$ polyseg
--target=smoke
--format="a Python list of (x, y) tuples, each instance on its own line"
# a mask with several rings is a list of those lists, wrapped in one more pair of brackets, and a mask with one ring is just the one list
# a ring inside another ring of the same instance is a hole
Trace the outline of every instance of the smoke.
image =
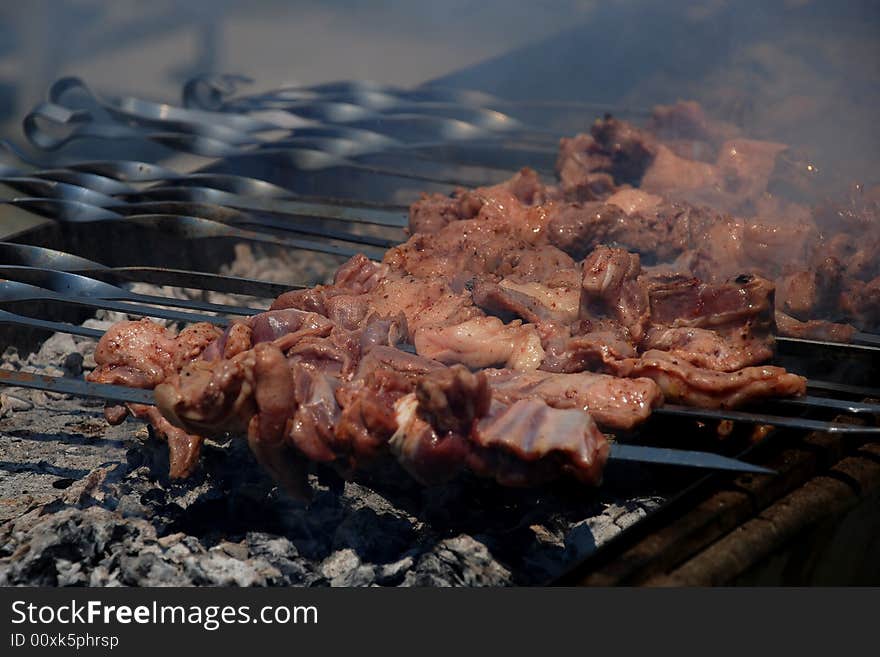
[(749, 134), (802, 147), (819, 166), (841, 179), (877, 185), (880, 135), (876, 119), (880, 88), (880, 5), (872, 2), (821, 3), (808, 0), (783, 0), (756, 2), (721, 0), (693, 0), (662, 3), (643, 1), (603, 3), (585, 16), (584, 22), (554, 36), (485, 63), (442, 78), (439, 82), (481, 88), (492, 93), (522, 99), (541, 97), (602, 102), (620, 110), (641, 109), (682, 99), (699, 100), (714, 116), (742, 125)]
[(167, 0), (145, 3), (96, 0), (36, 1), (0, 11), (0, 133), (20, 139), (19, 120), (43, 95), (50, 82), (63, 75), (78, 75), (98, 89), (170, 100), (178, 99), (182, 80), (191, 75), (213, 70), (245, 73), (257, 81), (255, 91), (294, 82), (314, 83), (337, 79), (366, 79), (389, 84), (414, 85), (431, 79), (520, 99), (587, 99), (619, 108), (644, 108), (685, 98), (702, 101), (714, 115), (742, 124), (751, 134), (805, 147), (820, 166), (848, 179), (876, 185), (880, 135), (875, 116), (880, 93), (880, 4), (873, 2), (682, 0), (658, 3), (650, 0), (449, 0), (442, 2), (395, 0), (294, 1), (194, 0), (185, 3)]

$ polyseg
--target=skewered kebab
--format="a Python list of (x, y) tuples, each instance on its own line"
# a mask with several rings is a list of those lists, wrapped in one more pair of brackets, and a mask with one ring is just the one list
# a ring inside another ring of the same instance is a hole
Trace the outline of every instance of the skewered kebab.
[[(163, 369), (174, 374), (182, 361), (197, 355), (207, 345), (206, 356), (213, 361), (222, 352), (226, 356), (252, 343), (255, 328), (258, 340), (271, 338), (279, 332), (281, 340), (300, 342), (304, 334), (291, 338), (291, 332), (306, 330), (306, 337), (317, 337), (334, 328), (328, 319), (318, 315), (289, 309), (275, 311), (249, 319), (248, 325), (236, 324), (222, 335), (213, 326), (206, 324), (192, 326), (176, 338), (169, 338), (164, 329), (147, 322), (119, 325), (110, 331), (103, 342), (109, 353), (96, 356), (102, 367), (93, 376), (115, 377), (130, 384), (150, 387), (163, 378)], [(501, 383), (492, 389), (503, 389), (502, 403), (515, 405), (531, 398), (543, 399), (556, 409), (590, 408), (600, 423), (608, 427), (627, 428), (644, 418), (652, 405), (643, 403), (639, 406), (619, 404), (635, 391), (645, 397), (654, 385), (649, 381), (627, 381), (590, 373), (558, 374), (535, 372), (528, 378), (524, 372), (486, 370), (484, 374)], [(151, 406), (132, 406), (133, 411), (147, 415), (169, 438), (172, 449), (172, 462), (178, 475), (193, 465), (200, 438), (181, 431), (165, 421)], [(337, 284), (350, 292), (363, 293), (373, 286), (382, 267), (363, 259), (355, 259), (337, 275)], [(510, 474), (518, 469), (511, 466), (494, 471), (485, 464), (472, 466), (478, 473), (491, 474), (508, 483), (538, 480), (558, 471), (544, 468), (541, 474)], [(382, 340), (383, 333), (391, 344), (405, 322), (399, 320), (397, 326), (392, 322), (375, 322), (380, 329), (368, 326), (361, 336), (372, 336), (371, 341)], [(313, 342), (297, 353), (329, 356), (328, 363), (341, 373), (346, 367), (345, 354), (335, 353)], [(348, 340), (349, 370), (359, 355)], [(169, 367), (156, 366), (171, 354), (176, 356)], [(329, 296), (326, 288), (320, 296), (312, 289), (313, 299)], [(625, 387), (631, 383), (641, 383), (641, 391)], [(130, 362), (120, 361), (127, 353), (135, 358)], [(111, 419), (120, 420), (122, 416), (110, 412)], [(346, 341), (335, 338), (336, 346), (344, 345)], [(640, 409), (644, 412), (640, 418), (632, 411)], [(156, 360), (143, 359), (152, 352)], [(412, 468), (422, 467), (418, 461)], [(536, 406), (529, 413), (538, 413)]]
[[(803, 393), (804, 381), (777, 368), (748, 368), (770, 354), (764, 336), (772, 325), (772, 287), (752, 276), (739, 280), (739, 293), (747, 283), (771, 295), (769, 303), (749, 304), (771, 313), (771, 320), (728, 308), (693, 319), (663, 313), (663, 298), (675, 304), (691, 297), (703, 308), (708, 297), (724, 298), (722, 286), (711, 289), (698, 281), (654, 274), (644, 282), (638, 258), (618, 249), (595, 250), (582, 265), (583, 277), (569, 255), (555, 246), (546, 207), (533, 211), (538, 195), (526, 187), (513, 190), (506, 199), (481, 200), (476, 223), (463, 229), (457, 225), (445, 235), (418, 235), (386, 257), (383, 267), (371, 269), (355, 259), (335, 287), (284, 294), (273, 307), (315, 310), (331, 322), (330, 333), (304, 336), (328, 340), (336, 328), (355, 332), (367, 315), (387, 323), (394, 306), (404, 305), (403, 321), (397, 321), (422, 354), (432, 355), (447, 363), (462, 362), (476, 368), (502, 364), (513, 370), (532, 371), (544, 365), (551, 341), (568, 331), (570, 339), (592, 336), (594, 346), (608, 356), (608, 340), (601, 344), (602, 333), (614, 335), (623, 349), (603, 359), (603, 368), (621, 377), (650, 372), (666, 391), (706, 406), (728, 406), (756, 396)], [(169, 417), (188, 428), (194, 418), (179, 414), (168, 401), (177, 379), (160, 383), (164, 416), (153, 420), (167, 423)], [(471, 467), (504, 482), (531, 481), (535, 475), (510, 474), (517, 469), (508, 463), (501, 470), (489, 465)], [(267, 396), (277, 408), (268, 411), (278, 424), (276, 387), (282, 391), (286, 384), (277, 367)], [(284, 460), (264, 455), (263, 461), (281, 478)], [(224, 358), (234, 331), (244, 332), (239, 323), (225, 335), (211, 340), (223, 344)], [(518, 311), (524, 317), (507, 322), (486, 312)], [(485, 414), (471, 413), (471, 424), (483, 422), (493, 404), (482, 403)], [(306, 346), (324, 356), (342, 346)], [(281, 335), (283, 347), (298, 346), (303, 337), (291, 338)], [(412, 425), (414, 411), (397, 419), (397, 427)], [(516, 400), (509, 408), (520, 410), (535, 397)], [(337, 352), (330, 360), (342, 362), (338, 374), (343, 375), (347, 360)], [(545, 414), (534, 404), (525, 417)], [(114, 363), (110, 369), (125, 373), (125, 367)], [(733, 389), (733, 395), (717, 393), (726, 386)], [(267, 352), (260, 341), (251, 349)], [(521, 452), (518, 458), (528, 461), (531, 453)], [(584, 480), (595, 481), (595, 474), (583, 474)], [(519, 214), (517, 203), (531, 208)], [(463, 380), (466, 370), (460, 370), (456, 381)], [(471, 392), (476, 395), (478, 384), (471, 382)], [(565, 371), (554, 376), (565, 377), (575, 373)], [(292, 355), (280, 349), (284, 361)], [(417, 458), (411, 469), (422, 467)], [(644, 348), (656, 345), (668, 351)], [(648, 159), (647, 150), (636, 158)], [(417, 441), (413, 453), (422, 452)], [(293, 443), (301, 453), (307, 448)]]
[(756, 273), (776, 282), (778, 293), (777, 321), (782, 335), (848, 341), (856, 330), (845, 321), (873, 331), (879, 325), (878, 294), (880, 273), (873, 255), (879, 235), (877, 198), (857, 187), (844, 204), (819, 203), (812, 210), (803, 204), (818, 174), (815, 165), (797, 159), (784, 144), (744, 139), (736, 127), (708, 120), (696, 103), (683, 103), (657, 108), (647, 131), (610, 117), (596, 121), (590, 134), (562, 140), (557, 166), (559, 185), (543, 185), (533, 171), (525, 170), (506, 183), (476, 190), (461, 190), (449, 198), (435, 193), (412, 206), (410, 231), (433, 234), (451, 221), (484, 216), (500, 205), (514, 215), (542, 213), (548, 226), (550, 243), (578, 259), (600, 244), (612, 243), (636, 251), (649, 262), (714, 283), (744, 272)]
[[(289, 292), (278, 298), (270, 311), (231, 326), (223, 334), (209, 325), (196, 325), (175, 336), (148, 322), (118, 324), (102, 338), (95, 356), (99, 367), (89, 377), (90, 381), (155, 387), (161, 418), (154, 408), (130, 405), (128, 409), (151, 420), (170, 440), (173, 475), (185, 475), (195, 464), (202, 434), (246, 430), (256, 455), (281, 483), (302, 494), (302, 456), (350, 469), (391, 449), (407, 469), (426, 481), (451, 474), (463, 466), (504, 483), (529, 484), (567, 471), (585, 482), (597, 482), (603, 446), (592, 427), (598, 422), (611, 429), (629, 429), (643, 421), (663, 398), (656, 381), (635, 375), (637, 367), (655, 373), (658, 362), (632, 358), (618, 366), (631, 368), (629, 379), (587, 372), (536, 372), (545, 354), (537, 325), (488, 316), (474, 302), (476, 287), (461, 279), (459, 291), (441, 278), (419, 278), (409, 271), (427, 260), (412, 258), (408, 270), (405, 246), (389, 253), (382, 265), (358, 256), (339, 269), (333, 285)], [(656, 378), (673, 391), (695, 379), (698, 402), (710, 405), (769, 395), (803, 393), (805, 381), (778, 368), (750, 368), (731, 374), (717, 373), (713, 384), (726, 395), (708, 402), (692, 372), (673, 359), (674, 372), (664, 371)], [(462, 275), (497, 275), (506, 268), (538, 279), (554, 261), (556, 248), (525, 243), (497, 258), (486, 252), (468, 265), (455, 268)], [(413, 342), (422, 356), (413, 356), (392, 348), (401, 338)], [(522, 435), (496, 433), (495, 424), (535, 429)], [(547, 429), (564, 425), (569, 432), (548, 443), (541, 438)], [(460, 362), (479, 368), (504, 364), (508, 369), (469, 373)], [(450, 326), (461, 333), (436, 354)], [(116, 423), (125, 417), (124, 408), (109, 408), (108, 419)], [(441, 401), (449, 397), (466, 402), (463, 408)], [(439, 452), (441, 436), (455, 435)], [(513, 417), (534, 422), (506, 424)], [(596, 273), (585, 263), (585, 278)], [(634, 328), (620, 323), (621, 334)], [(741, 396), (729, 396), (725, 384)]]
[[(382, 323), (381, 344), (395, 345), (390, 329), (414, 344), (418, 353), (448, 365), (461, 363), (475, 369), (503, 366), (513, 371), (555, 370), (559, 378), (596, 366), (619, 376), (651, 375), (652, 393), (643, 393), (637, 407), (649, 410), (660, 398), (658, 381), (669, 397), (721, 408), (758, 397), (803, 394), (806, 381), (779, 368), (752, 367), (772, 354), (773, 287), (753, 275), (715, 286), (663, 274), (642, 274), (639, 258), (620, 249), (598, 248), (580, 265), (554, 244), (553, 214), (548, 212), (535, 177), (526, 172), (488, 194), (471, 195), (470, 218), (424, 213), (434, 224), (387, 254), (381, 265), (356, 257), (339, 270), (333, 285), (285, 293), (273, 305), (271, 326), (284, 332), (273, 339), (283, 341), (272, 386), (264, 395), (290, 411), (295, 397), (271, 391), (291, 388), (290, 377), (279, 374), (282, 360), (309, 357), (330, 363), (333, 375), (351, 381), (370, 321)], [(159, 395), (165, 418), (188, 429), (213, 430), (226, 425), (220, 418), (206, 423), (201, 416), (205, 395), (225, 395), (232, 359), (255, 350), (268, 354), (259, 339), (252, 344), (254, 327), (240, 322), (206, 348), (208, 358), (198, 358), (198, 377), (189, 367), (185, 389), (174, 369), (163, 374)], [(122, 349), (116, 344), (92, 376), (97, 381), (123, 382), (139, 369), (117, 362)], [(315, 422), (306, 433), (288, 436), (299, 452), (327, 458), (316, 446)], [(279, 459), (263, 456), (278, 478), (283, 476)], [(273, 443), (286, 419), (274, 414)], [(249, 401), (250, 417), (236, 426), (249, 426), (259, 404)], [(413, 209), (414, 224), (419, 225), (419, 206)], [(206, 366), (222, 353), (221, 365)], [(277, 313), (296, 311), (282, 320)], [(628, 426), (636, 424), (629, 413)]]

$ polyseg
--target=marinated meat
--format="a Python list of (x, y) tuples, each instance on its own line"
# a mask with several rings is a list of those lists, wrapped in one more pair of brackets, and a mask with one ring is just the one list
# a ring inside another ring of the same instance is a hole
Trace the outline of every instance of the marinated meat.
[(440, 325), (420, 328), (414, 333), (413, 342), (419, 354), (446, 364), (462, 363), (472, 368), (500, 366), (523, 370), (538, 369), (544, 357), (544, 352), (539, 334), (532, 324), (523, 324), (518, 320), (505, 324), (496, 317), (478, 317), (458, 324), (447, 326)]
[(721, 184), (720, 172), (714, 164), (686, 158), (678, 155), (665, 145), (659, 145), (657, 151), (656, 156), (641, 181), (641, 188), (647, 192), (672, 194), (680, 198), (693, 199), (696, 192), (703, 192), (707, 190), (717, 190)]
[(620, 361), (615, 364), (615, 374), (619, 376), (651, 378), (657, 383), (667, 401), (708, 408), (733, 408), (753, 401), (771, 397), (781, 397), (803, 395), (806, 389), (806, 379), (787, 372), (782, 368), (767, 366), (748, 367), (732, 372), (721, 372), (695, 366), (682, 359), (663, 351), (648, 350), (638, 358)]
[(773, 356), (772, 342), (768, 338), (768, 334), (755, 334), (747, 324), (739, 329), (722, 333), (718, 331), (698, 328), (651, 328), (641, 346), (648, 350), (660, 350), (702, 368), (723, 372), (734, 372), (743, 368), (770, 360)]
[(786, 336), (805, 339), (847, 343), (852, 341), (857, 329), (851, 325), (831, 322), (824, 320), (815, 320), (801, 321), (777, 310), (775, 317), (777, 327), (780, 333)]
[(95, 353), (95, 361), (98, 367), (88, 375), (89, 380), (96, 383), (119, 384), (139, 388), (153, 388), (169, 376), (174, 375), (183, 364), (199, 356), (204, 349), (220, 335), (220, 331), (211, 324), (199, 323), (185, 329), (179, 334), (147, 319), (137, 321), (123, 321), (112, 326), (99, 341)]
[(584, 261), (580, 308), (580, 317), (587, 320), (604, 319), (611, 319), (627, 330), (633, 341), (638, 342), (642, 339), (648, 320), (649, 306), (648, 289), (638, 281), (641, 269), (639, 256), (622, 249), (599, 246)]
[(654, 382), (648, 379), (624, 379), (604, 374), (585, 372), (567, 374), (541, 371), (524, 372), (507, 369), (488, 369), (483, 371), (491, 389), (493, 399), (508, 404), (521, 400), (533, 398), (541, 399), (551, 407), (566, 409), (576, 408), (588, 411), (598, 424), (606, 429), (631, 430), (648, 419), (652, 410), (662, 403), (662, 394)]
[[(553, 287), (536, 282), (518, 283), (509, 279), (503, 279), (498, 282), (483, 280), (475, 281), (472, 292), (474, 303), (487, 312), (502, 317), (510, 316), (535, 324), (550, 322), (561, 324), (569, 324), (578, 319), (580, 295), (577, 285), (566, 284), (574, 281), (565, 281), (558, 277), (557, 282), (563, 283)], [(570, 272), (576, 277), (577, 271), (573, 269)]]
[[(307, 496), (306, 462), (327, 463), (345, 475), (391, 457), (422, 482), (438, 483), (466, 469), (506, 485), (528, 485), (563, 476), (597, 484), (609, 449), (601, 428), (625, 432), (639, 427), (664, 400), (709, 408), (734, 407), (770, 397), (804, 394), (804, 378), (764, 364), (772, 358), (775, 332), (850, 340), (855, 328), (832, 322), (849, 321), (863, 327), (880, 325), (880, 269), (875, 256), (880, 237), (878, 199), (856, 190), (846, 203), (807, 208), (795, 182), (785, 188), (796, 156), (785, 144), (747, 139), (736, 127), (708, 119), (695, 102), (657, 108), (646, 130), (607, 115), (589, 133), (560, 141), (558, 187), (546, 185), (528, 168), (499, 185), (424, 197), (410, 208), (410, 237), (377, 263), (361, 255), (340, 266), (331, 284), (283, 293), (267, 312), (232, 323), (226, 331), (199, 324), (177, 334), (146, 321), (114, 326), (99, 346), (91, 379), (155, 389), (158, 408), (130, 406), (168, 438), (175, 477), (193, 471), (203, 435), (245, 434), (256, 457), (285, 488)], [(109, 408), (107, 417), (120, 422), (126, 413)]]
[(607, 114), (603, 119), (597, 120), (591, 128), (591, 134), (599, 146), (611, 157), (611, 172), (618, 183), (638, 184), (658, 153), (656, 138), (648, 132), (640, 129), (628, 122), (619, 120)]

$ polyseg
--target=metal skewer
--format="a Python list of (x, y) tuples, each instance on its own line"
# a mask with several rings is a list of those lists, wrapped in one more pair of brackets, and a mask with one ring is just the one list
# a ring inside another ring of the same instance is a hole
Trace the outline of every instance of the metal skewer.
[(381, 103), (385, 106), (397, 102), (417, 102), (422, 101), (455, 103), (467, 106), (491, 108), (498, 106), (515, 107), (561, 108), (567, 110), (602, 113), (651, 115), (651, 109), (643, 107), (626, 107), (604, 103), (548, 99), (513, 100), (491, 95), (486, 92), (477, 90), (445, 87), (429, 84), (413, 88), (404, 88), (358, 80), (350, 81), (340, 81), (308, 86), (289, 86), (265, 92), (236, 96), (239, 87), (254, 82), (245, 76), (225, 74), (207, 74), (191, 78), (184, 86), (183, 97), (185, 107), (216, 111), (242, 111), (273, 107), (273, 103), (319, 99), (345, 101), (369, 106), (368, 98), (376, 98), (375, 104)]
[(194, 300), (136, 293), (99, 280), (72, 273), (34, 267), (20, 266), (0, 265), (0, 275), (14, 281), (31, 285), (60, 294), (66, 297), (126, 301), (146, 304), (176, 307), (204, 312), (238, 315), (253, 315), (263, 311), (257, 309), (228, 305), (216, 304)]
[(686, 417), (701, 420), (729, 420), (738, 421), (750, 424), (762, 424), (785, 428), (803, 429), (833, 433), (869, 434), (880, 435), (880, 427), (871, 427), (813, 420), (806, 418), (781, 416), (723, 409), (706, 409), (668, 404), (655, 408), (654, 413), (660, 415)]
[(72, 201), (38, 198), (25, 198), (4, 202), (10, 205), (30, 211), (41, 216), (68, 223), (124, 222), (167, 232), (185, 239), (229, 238), (274, 246), (280, 248), (312, 251), (347, 258), (361, 253), (379, 261), (385, 252), (366, 246), (355, 249), (345, 246), (330, 243), (271, 235), (267, 233), (239, 228), (201, 217), (163, 214), (154, 214), (127, 216), (109, 209)]
[[(391, 150), (371, 145), (354, 145), (336, 152), (311, 148), (297, 137), (286, 140), (260, 138), (253, 133), (239, 132), (213, 124), (184, 124), (169, 120), (162, 120), (161, 132), (128, 124), (99, 122), (86, 110), (73, 111), (59, 105), (43, 103), (30, 112), (24, 119), (25, 134), (34, 145), (44, 150), (57, 150), (69, 142), (80, 139), (138, 139), (154, 142), (173, 149), (211, 158), (228, 158), (255, 152), (283, 151), (299, 169), (311, 171), (345, 168), (355, 171), (454, 186), (477, 186), (499, 182), (508, 177), (512, 171), (497, 168), (481, 172), (458, 169), (451, 171), (422, 158), (420, 162), (386, 164), (370, 160), (369, 156)], [(414, 129), (415, 124), (430, 124), (429, 134), (437, 133), (428, 143), (452, 139), (490, 139), (495, 137), (493, 132), (454, 119), (418, 115), (380, 116), (350, 123), (363, 129), (379, 132), (383, 129), (400, 132), (403, 128)], [(67, 134), (59, 136), (42, 128), (43, 121), (67, 128)], [(406, 153), (410, 148), (399, 147), (395, 152)]]
[[(229, 320), (223, 317), (184, 312), (132, 303), (101, 299), (93, 299), (65, 295), (24, 283), (0, 279), (0, 302), (29, 301), (48, 301), (121, 312), (132, 315), (158, 318), (187, 323), (206, 322), (221, 326), (229, 325)], [(38, 319), (36, 325), (31, 319), (7, 312), (2, 319), (4, 323), (16, 324), (38, 328), (46, 328), (44, 321)]]
[(160, 285), (165, 285), (268, 298), (273, 298), (292, 289), (303, 289), (306, 285), (297, 283), (282, 284), (268, 281), (184, 270), (146, 266), (112, 267), (78, 256), (43, 247), (9, 242), (0, 242), (0, 263), (41, 268), (73, 273), (100, 279), (106, 277), (127, 281), (138, 281)]
[(880, 403), (860, 402), (826, 398), (824, 397), (804, 396), (793, 398), (782, 398), (774, 401), (774, 403), (779, 403), (788, 406), (798, 406), (808, 408), (825, 408), (836, 411), (853, 414), (869, 414), (880, 415)]
[(820, 346), (824, 348), (839, 349), (847, 349), (862, 352), (870, 352), (880, 350), (880, 336), (868, 333), (860, 332), (853, 333), (853, 342), (835, 342), (783, 336), (778, 336), (776, 339), (778, 343), (795, 345), (816, 346)]
[(27, 317), (23, 316), (4, 310), (0, 309), (0, 324), (10, 324), (45, 330), (60, 333), (75, 335), (98, 340), (104, 335), (104, 331), (64, 322), (58, 322)]

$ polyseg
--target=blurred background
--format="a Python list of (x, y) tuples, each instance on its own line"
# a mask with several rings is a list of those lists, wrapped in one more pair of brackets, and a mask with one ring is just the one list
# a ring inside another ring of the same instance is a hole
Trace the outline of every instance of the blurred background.
[[(555, 97), (606, 102), (616, 107), (643, 108), (681, 98), (701, 100), (714, 114), (743, 124), (756, 135), (808, 146), (824, 161), (850, 175), (867, 176), (880, 158), (880, 133), (876, 119), (880, 93), (880, 5), (877, 1), (765, 0), (761, 2), (726, 0), (506, 0), (333, 0), (205, 0), (136, 2), (132, 0), (8, 0), (0, 3), (0, 135), (22, 144), (20, 122), (25, 113), (43, 98), (48, 85), (62, 75), (77, 75), (98, 91), (178, 103), (183, 82), (192, 75), (210, 72), (244, 73), (256, 81), (247, 91), (344, 79), (363, 79), (398, 85), (416, 85), (431, 79), (517, 98)], [(88, 151), (89, 144), (76, 144), (66, 151), (70, 155)]]
[(62, 75), (77, 75), (98, 90), (136, 94), (154, 99), (177, 101), (183, 81), (200, 72), (231, 72), (249, 74), (259, 89), (297, 83), (305, 84), (342, 79), (367, 79), (390, 84), (415, 85), (545, 37), (586, 18), (595, 3), (587, 0), (567, 0), (529, 3), (469, 0), (438, 2), (413, 2), (409, 0), (259, 0), (154, 0), (148, 3), (131, 0), (32, 0), (22, 3), (7, 1), (0, 3), (0, 125), (5, 136), (16, 136), (21, 117), (42, 98), (48, 85)]

